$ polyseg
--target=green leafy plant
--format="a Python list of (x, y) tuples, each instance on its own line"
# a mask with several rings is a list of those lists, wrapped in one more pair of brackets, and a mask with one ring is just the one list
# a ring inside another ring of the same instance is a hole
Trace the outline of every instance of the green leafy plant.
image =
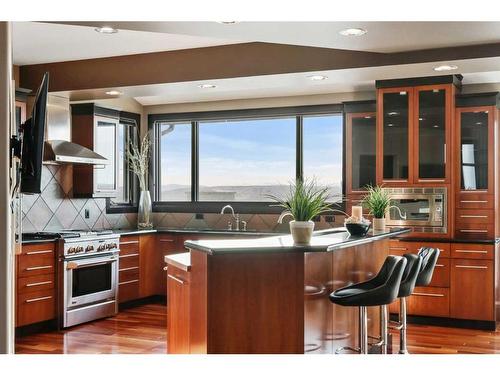
[(331, 210), (330, 205), (326, 202), (329, 196), (327, 188), (318, 188), (314, 180), (308, 181), (297, 180), (295, 183), (290, 184), (289, 192), (283, 198), (268, 194), (265, 195), (278, 203), (272, 206), (285, 208), (285, 211), (280, 215), (279, 222), (281, 223), (283, 218), (287, 216), (292, 216), (295, 221), (311, 221), (314, 217)]
[(385, 190), (380, 186), (373, 186), (369, 185), (365, 188), (367, 189), (367, 194), (363, 198), (361, 202), (362, 206), (369, 210), (369, 213), (373, 215), (374, 217), (379, 219), (384, 218), (387, 212), (390, 208), (390, 193), (386, 190)]

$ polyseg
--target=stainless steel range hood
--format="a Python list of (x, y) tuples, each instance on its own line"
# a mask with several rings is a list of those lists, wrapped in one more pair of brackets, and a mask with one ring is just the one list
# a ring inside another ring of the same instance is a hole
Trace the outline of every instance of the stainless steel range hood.
[(44, 164), (61, 164), (63, 163), (80, 164), (105, 165), (110, 163), (107, 159), (99, 154), (81, 145), (71, 142), (71, 120), (69, 99), (53, 95), (48, 95), (47, 118), (47, 123), (44, 150)]

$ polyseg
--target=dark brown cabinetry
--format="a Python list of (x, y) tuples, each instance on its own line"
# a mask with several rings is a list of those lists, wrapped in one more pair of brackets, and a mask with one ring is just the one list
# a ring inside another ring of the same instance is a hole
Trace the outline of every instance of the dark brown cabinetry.
[(140, 241), (138, 235), (132, 235), (130, 236), (121, 236), (120, 241), (119, 270), (119, 303), (127, 302), (128, 301), (138, 299), (140, 295)]
[(167, 315), (168, 339), (168, 352), (174, 354), (185, 354), (190, 353), (190, 273), (170, 265), (169, 264), (167, 272), (167, 297), (168, 301), (167, 306), (168, 310)]
[(36, 244), (23, 245), (22, 252), (16, 259), (17, 267), (17, 273), (16, 294), (17, 298), (16, 303), (17, 307), (16, 316), (16, 327), (51, 320), (56, 318), (56, 297), (55, 278), (56, 256), (54, 243), (40, 243)]

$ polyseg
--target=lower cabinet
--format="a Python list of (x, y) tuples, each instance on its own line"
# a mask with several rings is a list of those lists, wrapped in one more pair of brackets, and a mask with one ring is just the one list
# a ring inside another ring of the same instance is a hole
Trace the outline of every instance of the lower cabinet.
[(120, 241), (119, 270), (118, 291), (119, 295), (118, 299), (120, 303), (127, 302), (131, 300), (139, 299), (140, 285), (139, 269), (140, 261), (140, 243), (138, 235), (132, 235), (130, 236), (121, 236)]
[(167, 315), (168, 339), (167, 352), (173, 354), (186, 354), (190, 352), (190, 273), (169, 265), (166, 273), (167, 277)]

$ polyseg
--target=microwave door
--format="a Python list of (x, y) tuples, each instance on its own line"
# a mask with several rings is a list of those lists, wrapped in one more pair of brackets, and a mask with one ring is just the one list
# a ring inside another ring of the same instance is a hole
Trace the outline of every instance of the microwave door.
[(391, 207), (388, 213), (388, 219), (389, 225), (414, 225), (419, 226), (428, 225), (431, 220), (431, 211), (432, 213), (431, 201), (428, 196), (416, 196), (414, 195), (410, 197), (394, 196), (391, 200)]

